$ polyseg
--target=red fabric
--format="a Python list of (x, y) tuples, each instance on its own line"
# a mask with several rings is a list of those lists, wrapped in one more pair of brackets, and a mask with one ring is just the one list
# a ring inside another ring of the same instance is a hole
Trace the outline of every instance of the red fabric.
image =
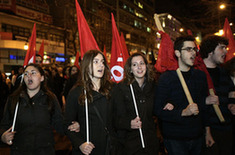
[(124, 55), (122, 49), (124, 48), (122, 48), (120, 36), (117, 29), (113, 14), (111, 12), (112, 20), (112, 47), (111, 52), (110, 67), (112, 76), (112, 80), (115, 82), (119, 82), (123, 79), (124, 73)]
[(193, 36), (192, 32), (189, 28), (187, 31), (187, 33), (188, 35)]
[(79, 5), (77, 1), (78, 0), (75, 0), (76, 6), (77, 16), (77, 20), (79, 36), (80, 44), (81, 58), (83, 58), (83, 55), (89, 50), (99, 50), (99, 48), (95, 40), (87, 23), (85, 18)]
[(38, 53), (42, 58), (43, 60), (44, 52), (44, 39), (42, 42)]
[(77, 52), (74, 64), (76, 67), (80, 69), (79, 62), (79, 52), (77, 50)]
[(235, 49), (235, 43), (231, 29), (227, 18), (226, 17), (223, 29), (223, 36), (229, 39), (229, 43), (228, 47), (229, 49), (227, 55), (226, 53), (226, 57), (225, 62), (226, 62), (232, 58), (234, 57)]
[(205, 72), (205, 73), (207, 77), (208, 89), (213, 89), (214, 91), (215, 93), (215, 91), (214, 87), (213, 82), (208, 71), (207, 70), (206, 65), (205, 65), (203, 60), (200, 55), (198, 51), (196, 57), (194, 64), (194, 66), (197, 70), (198, 69), (204, 72)]
[(178, 67), (178, 62), (175, 55), (174, 50), (173, 43), (170, 37), (167, 33), (160, 31), (159, 32), (161, 35), (161, 42), (158, 54), (158, 57), (155, 66), (154, 66), (158, 72), (165, 72), (167, 70), (176, 70)]
[(108, 61), (106, 51), (106, 46), (104, 44), (103, 54), (105, 57), (106, 61)]
[(36, 24), (34, 24), (34, 25), (31, 36), (28, 49), (26, 54), (23, 66), (25, 67), (27, 65), (31, 63), (35, 63), (36, 49)]
[(121, 31), (121, 37), (120, 37), (123, 50), (124, 56), (124, 64), (126, 61), (129, 57), (129, 55), (125, 41), (123, 33)]

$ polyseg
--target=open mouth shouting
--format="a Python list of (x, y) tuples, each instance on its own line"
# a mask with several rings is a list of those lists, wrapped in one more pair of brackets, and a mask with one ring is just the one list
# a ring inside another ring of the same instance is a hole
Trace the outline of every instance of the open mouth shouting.
[(220, 57), (224, 60), (226, 58), (226, 54), (225, 54)]
[(103, 69), (99, 69), (98, 71), (99, 73), (103, 73)]
[(197, 56), (191, 56), (190, 59), (193, 63), (194, 61), (196, 57)]
[(33, 84), (33, 80), (32, 79), (28, 79), (28, 85), (32, 85)]

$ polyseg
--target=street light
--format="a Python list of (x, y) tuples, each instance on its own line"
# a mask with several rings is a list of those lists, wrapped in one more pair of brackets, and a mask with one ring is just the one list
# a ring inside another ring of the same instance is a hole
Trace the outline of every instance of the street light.
[(226, 8), (226, 5), (224, 4), (220, 4), (219, 8), (222, 10)]
[(24, 48), (24, 50), (28, 50), (28, 47), (27, 43), (25, 43)]
[(220, 9), (218, 12), (219, 23), (219, 27), (221, 27), (220, 18), (220, 10), (224, 10), (226, 7), (226, 5), (222, 3), (222, 4), (219, 5), (219, 9)]

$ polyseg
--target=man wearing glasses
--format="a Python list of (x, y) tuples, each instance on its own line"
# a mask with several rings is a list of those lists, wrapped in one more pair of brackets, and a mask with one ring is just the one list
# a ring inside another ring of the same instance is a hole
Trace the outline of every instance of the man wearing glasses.
[(206, 144), (207, 148), (204, 148), (205, 154), (218, 155), (232, 155), (232, 141), (233, 143), (232, 136), (232, 117), (235, 113), (234, 96), (233, 94), (234, 88), (233, 82), (229, 76), (221, 66), (224, 62), (225, 57), (226, 57), (228, 41), (226, 38), (217, 36), (210, 36), (206, 38), (201, 42), (200, 53), (206, 66), (214, 85), (216, 94), (219, 98), (219, 107), (226, 122), (220, 122), (214, 110), (211, 105), (207, 105), (209, 117), (206, 118), (209, 123), (205, 136), (206, 136)]
[(169, 155), (200, 155), (202, 146), (203, 132), (203, 120), (202, 116), (204, 115), (203, 109), (205, 109), (205, 100), (208, 94), (207, 82), (205, 73), (192, 67), (194, 63), (196, 57), (196, 53), (198, 50), (195, 43), (195, 39), (191, 36), (184, 36), (176, 39), (174, 46), (175, 55), (178, 60), (178, 65), (190, 92), (194, 103), (189, 104), (178, 76), (175, 70), (167, 71), (159, 77), (158, 85), (157, 89), (155, 93), (155, 106), (154, 111), (160, 120), (161, 121), (162, 131), (165, 146)]

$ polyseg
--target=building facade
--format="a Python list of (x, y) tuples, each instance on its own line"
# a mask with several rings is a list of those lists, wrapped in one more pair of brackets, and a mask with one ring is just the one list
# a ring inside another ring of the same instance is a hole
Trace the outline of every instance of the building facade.
[(27, 51), (24, 47), (28, 45), (33, 27), (34, 23), (36, 23), (37, 38), (36, 41), (36, 50), (38, 51), (40, 47), (42, 40), (44, 40), (44, 47), (45, 55), (50, 54), (54, 59), (57, 53), (59, 55), (64, 55), (64, 28), (53, 25), (53, 18), (50, 14), (49, 7), (44, 1), (36, 0), (5, 0), (0, 2), (0, 70), (3, 71), (8, 72), (16, 66), (20, 66), (23, 65), (24, 59)]
[[(26, 54), (25, 45), (28, 45), (34, 23), (36, 23), (37, 38), (36, 41), (36, 50), (39, 50), (42, 40), (44, 40), (44, 53), (53, 60), (57, 57), (63, 57), (69, 61), (71, 56), (75, 56), (76, 52), (79, 51), (79, 45), (77, 28), (75, 3), (74, 0), (69, 0), (65, 1), (61, 0), (5, 0), (0, 2), (0, 70), (5, 71), (9, 71), (14, 66), (22, 65)], [(112, 36), (111, 13), (113, 13), (120, 33), (122, 32), (126, 42), (129, 53), (140, 51), (146, 53), (148, 56), (157, 52), (156, 39), (156, 33), (157, 31), (153, 17), (155, 10), (155, 0), (118, 0), (114, 1), (106, 0), (78, 0), (88, 24), (101, 50), (106, 46), (107, 53), (111, 53)], [(52, 63), (51, 59), (46, 63)]]

